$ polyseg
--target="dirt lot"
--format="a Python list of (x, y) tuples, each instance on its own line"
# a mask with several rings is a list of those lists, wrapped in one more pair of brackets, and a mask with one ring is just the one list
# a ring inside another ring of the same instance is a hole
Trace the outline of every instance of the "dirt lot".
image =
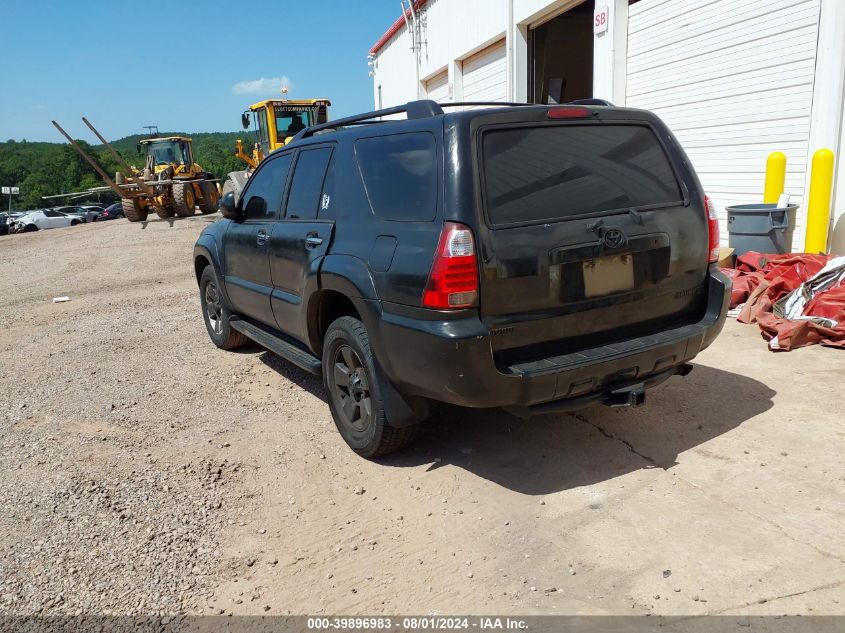
[[(755, 327), (728, 323), (719, 340), (698, 358), (691, 376), (672, 379), (649, 396), (647, 406), (630, 412), (593, 407), (575, 415), (551, 415), (524, 422), (497, 411), (439, 409), (417, 445), (399, 455), (376, 462), (363, 461), (344, 446), (331, 421), (319, 381), (255, 346), (232, 354), (213, 348), (203, 327), (191, 265), (191, 245), (210, 217), (135, 225), (120, 221), (0, 238), (0, 613), (384, 613), (845, 614), (845, 421), (842, 398), (845, 353), (816, 347), (778, 355), (768, 352)], [(68, 304), (51, 303), (60, 294), (72, 297)]]

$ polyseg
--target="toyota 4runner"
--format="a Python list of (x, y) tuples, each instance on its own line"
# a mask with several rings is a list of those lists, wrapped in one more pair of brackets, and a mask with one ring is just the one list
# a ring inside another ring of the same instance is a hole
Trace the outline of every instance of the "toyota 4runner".
[(518, 415), (576, 409), (598, 401), (613, 406), (641, 405), (648, 389), (674, 375), (689, 373), (689, 361), (714, 340), (724, 324), (731, 282), (716, 268), (719, 240), (716, 215), (681, 147), (663, 122), (651, 113), (591, 101), (560, 106), (501, 104), (444, 112), (443, 106), (424, 100), (308, 128), (258, 166), (238, 200), (230, 193), (221, 200), (222, 219), (203, 230), (193, 253), (203, 316), (212, 342), (226, 350), (253, 340), (309, 372), (322, 373), (333, 418), (346, 443), (360, 455), (371, 457), (395, 450), (410, 442), (432, 399), (469, 407), (503, 407)]

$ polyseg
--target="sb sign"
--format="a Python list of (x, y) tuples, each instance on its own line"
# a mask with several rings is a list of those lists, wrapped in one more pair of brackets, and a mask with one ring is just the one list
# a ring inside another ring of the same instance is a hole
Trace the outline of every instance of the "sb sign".
[(594, 14), (594, 34), (600, 34), (606, 32), (608, 28), (609, 14), (607, 5), (601, 5), (595, 7)]

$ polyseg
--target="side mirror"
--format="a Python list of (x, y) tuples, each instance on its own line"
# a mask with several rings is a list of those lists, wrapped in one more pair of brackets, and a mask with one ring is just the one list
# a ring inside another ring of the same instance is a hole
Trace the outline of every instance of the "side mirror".
[(248, 130), (250, 126), (250, 120), (248, 115), (246, 112), (242, 113), (242, 126), (244, 130)]
[(218, 208), (222, 215), (226, 218), (235, 221), (241, 220), (241, 213), (238, 208), (234, 193), (230, 191), (225, 194), (220, 200)]

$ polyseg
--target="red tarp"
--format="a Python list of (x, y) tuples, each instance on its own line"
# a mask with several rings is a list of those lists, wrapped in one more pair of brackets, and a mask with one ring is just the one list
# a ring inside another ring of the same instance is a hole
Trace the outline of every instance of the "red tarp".
[[(845, 282), (841, 280), (829, 287), (811, 294), (800, 314), (803, 318), (781, 318), (773, 312), (774, 304), (792, 293), (822, 270), (834, 256), (805, 254), (762, 254), (754, 252), (747, 252), (737, 258), (736, 269), (721, 269), (734, 280), (731, 296), (731, 308), (744, 304), (737, 318), (742, 323), (757, 323), (766, 339), (770, 341), (770, 349), (782, 351), (816, 343), (832, 346), (845, 347)], [(833, 327), (808, 320), (807, 317), (823, 317), (837, 322)], [(812, 292), (805, 287), (804, 293)], [(784, 314), (781, 308), (777, 313)]]

